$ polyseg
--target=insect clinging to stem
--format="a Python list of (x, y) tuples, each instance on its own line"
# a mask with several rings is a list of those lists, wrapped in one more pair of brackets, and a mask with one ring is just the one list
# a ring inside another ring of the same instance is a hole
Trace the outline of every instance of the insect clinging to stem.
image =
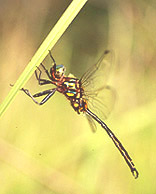
[[(65, 74), (66, 68), (62, 65), (57, 65), (50, 51), (49, 52), (51, 58), (54, 65), (50, 69), (50, 71), (47, 70), (45, 66), (41, 63), (41, 65), (46, 74), (49, 79), (45, 79), (41, 78), (42, 72), (39, 66), (35, 72), (35, 75), (39, 85), (45, 85), (50, 84), (55, 85), (55, 87), (32, 95), (27, 89), (22, 88), (21, 90), (25, 92), (37, 105), (42, 105), (46, 102), (53, 96), (56, 91), (62, 93), (70, 102), (72, 107), (78, 114), (83, 113), (85, 114), (88, 120), (93, 131), (97, 130), (94, 121), (95, 121), (101, 125), (101, 126), (106, 132), (112, 140), (119, 151), (123, 157), (130, 169), (134, 177), (137, 178), (139, 174), (131, 158), (126, 150), (122, 144), (115, 135), (103, 121), (99, 118), (98, 114), (102, 115), (103, 118), (106, 118), (108, 113), (110, 112), (109, 105), (105, 103), (106, 96), (111, 97), (112, 93), (111, 88), (104, 84), (107, 79), (107, 76), (111, 66), (111, 59), (112, 51), (106, 50), (97, 63), (90, 68), (80, 79), (66, 76)], [(45, 96), (39, 103), (35, 98)]]

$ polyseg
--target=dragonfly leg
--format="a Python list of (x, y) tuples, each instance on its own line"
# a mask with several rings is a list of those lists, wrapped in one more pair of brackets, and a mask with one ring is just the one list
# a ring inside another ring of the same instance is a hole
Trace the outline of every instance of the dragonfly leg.
[(56, 64), (55, 59), (54, 59), (50, 50), (49, 49), (49, 54), (54, 64), (55, 66)]
[[(38, 79), (38, 84), (41, 85), (51, 84), (51, 81), (50, 80), (42, 79), (41, 76), (42, 72), (40, 68), (38, 67), (36, 68), (39, 70), (39, 74), (38, 75), (37, 70), (35, 70), (35, 74), (37, 81)], [(41, 62), (42, 68), (43, 66), (46, 73), (48, 76), (49, 77), (50, 76), (48, 71), (44, 66)]]
[[(24, 93), (28, 95), (36, 104), (41, 105), (42, 105), (49, 100), (52, 95), (53, 97), (53, 95), (56, 91), (57, 89), (56, 88), (48, 90), (43, 91), (35, 94), (33, 96), (29, 91), (29, 90), (23, 88), (20, 90), (24, 91)], [(36, 99), (34, 98), (42, 96), (45, 95), (47, 96), (45, 97), (41, 100), (41, 102), (36, 101)]]
[[(36, 78), (39, 82), (40, 85), (50, 84), (51, 82), (51, 81), (43, 79), (41, 79), (41, 76), (42, 72), (39, 67), (37, 67), (39, 71), (39, 75), (38, 75), (36, 70), (35, 72)], [(49, 72), (43, 64), (42, 62), (41, 65), (47, 75), (50, 80), (52, 80), (52, 78)], [(50, 50), (49, 49), (49, 54), (55, 66), (56, 66), (56, 63), (52, 55)]]

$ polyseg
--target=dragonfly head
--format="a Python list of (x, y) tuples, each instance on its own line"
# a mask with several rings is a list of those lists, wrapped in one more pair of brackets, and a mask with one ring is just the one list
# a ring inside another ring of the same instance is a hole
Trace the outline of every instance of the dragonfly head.
[(51, 75), (53, 80), (59, 80), (63, 78), (65, 74), (66, 68), (61, 64), (59, 65), (54, 65), (50, 70)]

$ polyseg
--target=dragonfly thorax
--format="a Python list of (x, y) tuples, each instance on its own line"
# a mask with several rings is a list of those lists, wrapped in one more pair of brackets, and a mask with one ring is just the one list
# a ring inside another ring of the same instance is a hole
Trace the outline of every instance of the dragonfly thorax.
[(50, 70), (50, 72), (52, 80), (57, 81), (62, 80), (63, 76), (64, 77), (66, 69), (62, 64), (58, 65), (54, 65)]

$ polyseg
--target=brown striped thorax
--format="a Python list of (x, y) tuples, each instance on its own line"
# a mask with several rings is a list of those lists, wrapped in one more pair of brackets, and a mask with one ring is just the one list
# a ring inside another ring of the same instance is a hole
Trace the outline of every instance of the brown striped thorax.
[(72, 106), (76, 112), (80, 114), (80, 112), (84, 112), (87, 108), (87, 103), (85, 99), (83, 97), (84, 92), (83, 88), (79, 79), (71, 77), (65, 76), (65, 74), (66, 68), (62, 65), (58, 65), (54, 64), (50, 71), (51, 76), (52, 84), (55, 84), (57, 87), (57, 91), (64, 94), (68, 100), (70, 100)]

